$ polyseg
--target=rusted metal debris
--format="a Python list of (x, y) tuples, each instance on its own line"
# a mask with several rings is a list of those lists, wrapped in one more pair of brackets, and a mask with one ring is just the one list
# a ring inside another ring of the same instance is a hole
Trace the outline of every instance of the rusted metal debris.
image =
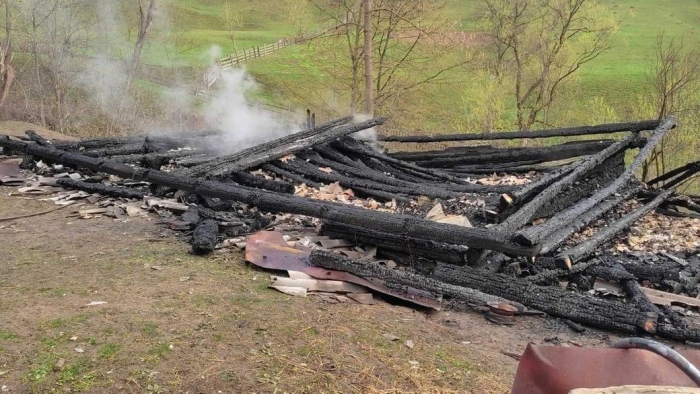
[[(374, 143), (353, 139), (353, 133), (383, 124), (384, 118), (355, 123), (345, 117), (227, 155), (217, 155), (213, 149), (226, 141), (219, 132), (191, 136), (138, 136), (65, 142), (44, 140), (29, 132), (25, 140), (0, 136), (3, 154), (22, 157), (21, 167), (33, 170), (18, 178), (15, 170), (6, 166), (15, 178), (3, 177), (0, 181), (12, 186), (26, 183), (23, 195), (48, 196), (61, 204), (81, 198), (99, 209), (81, 217), (109, 216), (120, 219), (156, 212), (167, 225), (191, 240), (194, 253), (204, 254), (220, 248), (246, 248), (247, 259), (261, 268), (302, 272), (318, 279), (344, 280), (436, 310), (442, 295), (480, 306), (497, 299), (485, 316), (498, 324), (512, 323), (511, 304), (522, 314), (526, 303), (573, 323), (631, 332), (638, 329), (675, 339), (700, 341), (700, 333), (692, 317), (674, 309), (655, 306), (643, 289), (648, 287), (692, 298), (700, 293), (700, 257), (691, 253), (641, 256), (611, 255), (606, 244), (648, 212), (655, 210), (675, 216), (700, 216), (700, 199), (676, 194), (673, 188), (697, 175), (697, 161), (652, 181), (653, 189), (635, 180), (634, 171), (675, 126), (675, 119), (546, 130), (529, 133), (489, 133), (464, 136), (408, 137), (383, 137), (395, 151), (399, 142), (431, 144), (440, 141), (481, 141), (520, 138), (626, 133), (621, 137), (568, 142), (554, 147), (509, 149), (494, 145), (458, 146), (441, 149), (426, 144), (417, 151), (398, 147), (399, 152), (386, 152)], [(597, 278), (620, 283), (622, 297), (604, 300), (610, 311), (604, 318), (583, 306), (600, 298), (589, 295)], [(346, 271), (372, 273), (372, 280), (347, 272), (326, 270), (321, 253), (317, 265), (309, 259), (310, 250), (321, 248), (347, 257)], [(550, 289), (567, 281), (568, 291), (528, 292), (528, 288)], [(640, 148), (635, 160), (627, 167), (624, 158), (628, 150)], [(61, 187), (81, 190), (78, 194), (61, 193)], [(267, 228), (282, 231), (258, 233), (245, 239), (248, 235)], [(359, 264), (380, 264), (378, 269), (367, 269)], [(314, 234), (320, 228), (326, 239)], [(440, 215), (430, 211), (440, 206)], [(577, 236), (584, 229), (588, 237)]]

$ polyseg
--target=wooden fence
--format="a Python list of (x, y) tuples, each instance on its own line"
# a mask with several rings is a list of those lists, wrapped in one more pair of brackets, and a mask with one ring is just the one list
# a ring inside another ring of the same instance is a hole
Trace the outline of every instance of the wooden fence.
[(220, 77), (222, 72), (237, 66), (250, 60), (268, 55), (280, 49), (306, 41), (314, 37), (311, 33), (297, 36), (284, 38), (274, 43), (263, 46), (255, 46), (251, 48), (242, 50), (220, 59), (216, 61), (216, 66), (205, 73), (199, 87), (196, 92), (196, 94), (209, 90)]

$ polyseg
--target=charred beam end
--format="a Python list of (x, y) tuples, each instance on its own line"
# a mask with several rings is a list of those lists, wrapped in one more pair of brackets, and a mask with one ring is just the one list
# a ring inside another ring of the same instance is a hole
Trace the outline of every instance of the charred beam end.
[[(386, 268), (378, 264), (357, 262), (343, 256), (326, 251), (316, 250), (311, 253), (310, 260), (311, 265), (351, 273), (366, 278), (373, 278), (383, 280), (389, 285), (409, 286), (417, 289), (448, 296), (475, 306), (482, 306), (490, 302), (497, 302), (506, 301), (504, 298), (484, 293), (474, 289), (446, 283), (424, 276)], [(523, 306), (518, 302), (509, 302), (520, 310), (524, 310)]]
[(203, 255), (211, 253), (214, 249), (217, 243), (217, 239), (219, 231), (218, 224), (215, 220), (207, 219), (200, 222), (196, 227), (193, 233), (191, 245), (192, 245), (192, 253), (198, 255)]
[(639, 219), (651, 211), (655, 209), (669, 197), (674, 191), (674, 189), (668, 189), (653, 200), (617, 221), (602, 229), (585, 241), (570, 249), (564, 251), (557, 256), (557, 262), (561, 265), (565, 265), (570, 268), (573, 263), (579, 261), (595, 252), (601, 245), (610, 240), (618, 233), (627, 228)]
[(143, 199), (145, 193), (133, 189), (122, 187), (107, 186), (100, 183), (89, 183), (68, 178), (57, 178), (56, 184), (63, 187), (72, 189), (81, 190), (92, 193), (98, 193), (102, 195), (114, 197), (136, 199)]
[[(654, 131), (646, 146), (640, 150), (633, 163), (626, 169), (624, 173), (613, 182), (590, 197), (564, 211), (558, 213), (545, 223), (539, 226), (534, 226), (520, 231), (517, 236), (518, 242), (527, 245), (532, 245), (540, 243), (547, 237), (572, 222), (575, 218), (579, 217), (606, 198), (617, 192), (633, 178), (636, 172), (655, 148), (669, 131), (675, 127), (677, 121), (673, 115), (664, 119)], [(529, 218), (523, 218), (527, 215), (526, 206), (505, 221), (509, 221), (517, 215), (517, 220), (513, 220), (510, 224), (519, 227), (526, 223)], [(585, 163), (576, 168), (567, 176), (545, 190), (540, 196), (556, 186), (572, 178), (580, 169), (585, 167)], [(616, 146), (614, 145), (594, 157), (597, 157)], [(533, 202), (542, 200), (538, 197)], [(509, 229), (515, 230), (514, 226)], [(523, 211), (524, 215), (519, 213)]]
[(157, 185), (187, 191), (204, 196), (214, 197), (256, 205), (261, 211), (276, 212), (284, 212), (309, 216), (392, 233), (406, 234), (407, 236), (439, 242), (493, 250), (516, 255), (535, 256), (539, 251), (539, 246), (531, 247), (524, 247), (515, 243), (511, 235), (492, 229), (462, 227), (453, 225), (432, 222), (411, 216), (374, 211), (339, 203), (313, 200), (240, 186), (223, 184), (219, 182), (201, 180), (154, 170), (148, 170), (88, 157), (47, 147), (34, 146), (7, 138), (0, 138), (0, 146), (19, 151), (31, 151), (32, 155), (43, 157), (58, 157), (61, 161), (81, 167), (90, 166), (99, 171), (124, 177), (147, 181)]
[(381, 141), (406, 142), (438, 142), (461, 141), (490, 140), (515, 139), (528, 138), (545, 138), (559, 136), (572, 136), (598, 134), (604, 134), (628, 131), (635, 133), (646, 130), (652, 130), (658, 127), (660, 122), (657, 120), (648, 120), (639, 122), (607, 124), (600, 125), (529, 131), (501, 132), (474, 134), (454, 134), (436, 135), (428, 136), (424, 135), (410, 136), (389, 136), (381, 135), (377, 138)]

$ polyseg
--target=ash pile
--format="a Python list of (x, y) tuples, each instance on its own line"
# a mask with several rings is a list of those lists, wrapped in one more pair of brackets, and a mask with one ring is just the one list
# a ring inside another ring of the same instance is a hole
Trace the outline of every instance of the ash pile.
[[(0, 183), (18, 187), (16, 194), (37, 195), (63, 205), (82, 206), (75, 214), (83, 217), (108, 216), (121, 219), (154, 211), (165, 224), (191, 241), (193, 253), (205, 254), (217, 249), (248, 247), (247, 258), (261, 267), (301, 271), (315, 278), (339, 278), (431, 308), (439, 308), (443, 298), (480, 308), (490, 304), (505, 325), (512, 314), (544, 313), (572, 323), (636, 335), (645, 334), (700, 344), (700, 327), (697, 316), (700, 275), (700, 198), (678, 194), (677, 188), (698, 177), (700, 162), (694, 162), (642, 184), (635, 175), (675, 125), (676, 118), (534, 131), (426, 136), (379, 136), (377, 143), (355, 138), (359, 132), (381, 126), (386, 119), (378, 118), (356, 123), (345, 117), (227, 155), (217, 155), (213, 149), (225, 138), (219, 133), (92, 139), (73, 142), (49, 141), (30, 131), (24, 139), (0, 137), (4, 155), (20, 157), (26, 177), (1, 177)], [(511, 148), (486, 145), (482, 141), (513, 141), (552, 138), (566, 141), (552, 146)], [(662, 221), (687, 236), (673, 239), (666, 230), (649, 235), (644, 226), (651, 220)], [(289, 267), (261, 261), (265, 245), (279, 253), (288, 252)], [(638, 241), (624, 243), (621, 239), (634, 236)]]

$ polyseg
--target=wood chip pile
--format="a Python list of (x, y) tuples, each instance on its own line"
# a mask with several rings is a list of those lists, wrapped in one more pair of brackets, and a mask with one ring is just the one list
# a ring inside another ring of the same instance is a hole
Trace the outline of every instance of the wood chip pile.
[[(247, 234), (264, 229), (285, 229), (289, 243), (312, 247), (310, 265), (382, 280), (391, 288), (421, 290), (479, 306), (494, 297), (511, 301), (522, 312), (533, 309), (580, 324), (632, 334), (644, 333), (700, 343), (700, 329), (694, 318), (700, 279), (699, 243), (690, 240), (684, 247), (648, 250), (620, 245), (620, 234), (648, 219), (651, 212), (676, 221), (700, 219), (700, 198), (676, 194), (676, 188), (698, 176), (700, 165), (692, 163), (643, 184), (636, 179), (637, 172), (675, 125), (675, 119), (521, 132), (424, 136), (379, 136), (379, 142), (393, 147), (392, 152), (357, 137), (359, 131), (377, 128), (386, 120), (379, 118), (356, 123), (347, 117), (229, 154), (216, 154), (226, 140), (220, 133), (94, 139), (69, 142), (49, 141), (30, 131), (24, 139), (0, 136), (4, 156), (22, 156), (22, 168), (34, 171), (25, 184), (12, 177), (0, 177), (0, 184), (21, 185), (16, 194), (47, 196), (62, 205), (78, 199), (93, 205), (77, 211), (81, 217), (108, 216), (121, 219), (155, 210), (170, 228), (188, 237), (194, 253), (207, 254), (216, 248), (241, 247)], [(483, 144), (478, 141), (516, 140), (554, 137), (561, 143), (549, 146), (507, 148)], [(674, 301), (661, 300), (655, 291), (675, 295)], [(614, 290), (601, 291), (601, 281), (613, 284)], [(310, 238), (327, 243), (323, 246), (309, 245)], [(444, 143), (463, 145), (438, 149)], [(400, 149), (403, 144), (421, 149)]]

